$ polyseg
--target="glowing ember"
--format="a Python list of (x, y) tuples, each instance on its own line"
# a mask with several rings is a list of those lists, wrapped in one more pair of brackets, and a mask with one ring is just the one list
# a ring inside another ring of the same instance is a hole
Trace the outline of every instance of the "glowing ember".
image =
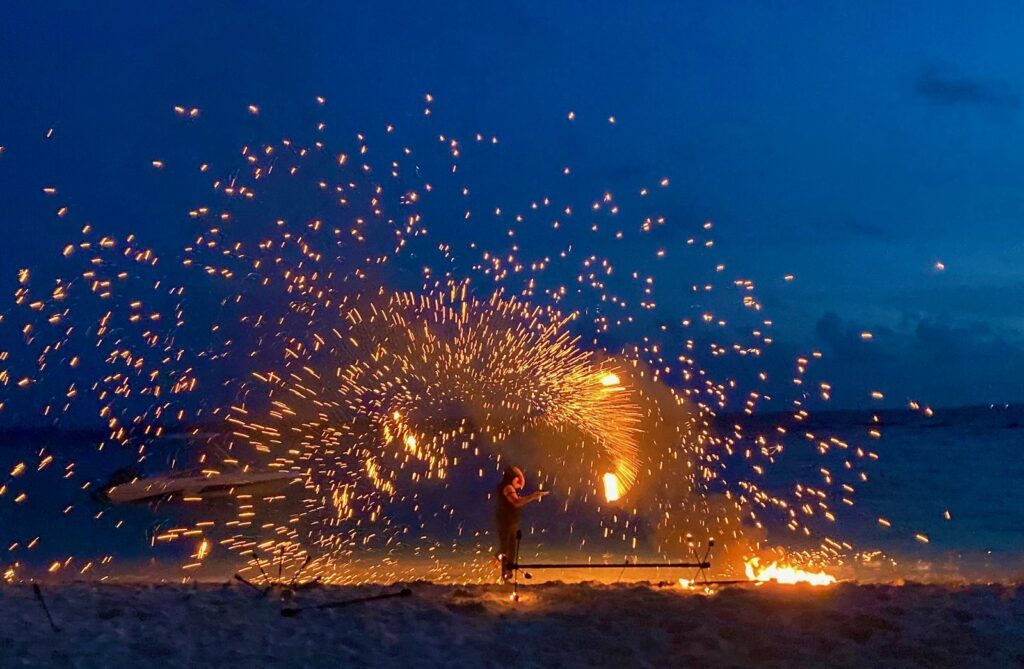
[(826, 586), (836, 583), (836, 578), (823, 572), (812, 572), (793, 567), (779, 566), (777, 562), (773, 562), (767, 566), (761, 567), (758, 558), (754, 557), (746, 561), (745, 570), (748, 579), (762, 583), (773, 581), (782, 584), (806, 583), (816, 586)]

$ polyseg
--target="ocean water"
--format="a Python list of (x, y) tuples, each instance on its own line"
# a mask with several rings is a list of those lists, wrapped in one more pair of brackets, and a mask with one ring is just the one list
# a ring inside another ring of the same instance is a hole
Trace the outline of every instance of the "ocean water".
[[(757, 481), (763, 488), (783, 496), (800, 483), (827, 491), (830, 506), (837, 511), (837, 522), (826, 530), (833, 538), (851, 543), (857, 551), (880, 551), (886, 559), (848, 565), (843, 575), (866, 579), (877, 578), (1003, 580), (1024, 578), (1024, 506), (1019, 495), (1024, 486), (1024, 407), (998, 407), (938, 410), (931, 419), (909, 411), (873, 413), (820, 413), (804, 424), (789, 421), (784, 453)], [(235, 503), (216, 500), (197, 505), (174, 503), (110, 506), (95, 498), (92, 491), (114, 471), (135, 461), (135, 451), (114, 446), (97, 453), (98, 434), (32, 433), (6, 435), (0, 445), (0, 467), (8, 489), (0, 500), (0, 562), (19, 562), (24, 570), (42, 573), (54, 562), (76, 557), (58, 571), (77, 578), (83, 564), (110, 555), (121, 568), (103, 572), (180, 578), (180, 566), (195, 549), (195, 542), (160, 543), (153, 538), (170, 528), (187, 526), (201, 518), (225, 522), (238, 513)], [(144, 470), (154, 472), (192, 464), (197, 450), (187, 438), (173, 437), (147, 444)], [(829, 437), (876, 452), (878, 460), (863, 459), (864, 466), (845, 473), (842, 462), (850, 457), (849, 450), (834, 448), (822, 456), (806, 434), (825, 439)], [(807, 546), (807, 540), (786, 529), (782, 516), (764, 515), (769, 543), (799, 549)], [(857, 482), (853, 506), (842, 505), (839, 483), (863, 470), (869, 479)], [(459, 526), (457, 537), (448, 525), (438, 524), (438, 543), (457, 544), (475, 528)], [(749, 436), (775, 427), (779, 416), (749, 418), (744, 431)], [(549, 546), (557, 545), (556, 531), (549, 529), (530, 537)], [(822, 466), (833, 472), (834, 485), (823, 485)], [(11, 470), (22, 461), (28, 471), (14, 477)], [(488, 513), (481, 513), (482, 530), (487, 530)], [(880, 429), (881, 439), (872, 438), (867, 431)], [(880, 526), (878, 518), (888, 519), (892, 527)], [(729, 467), (739, 469), (744, 464), (738, 460)], [(916, 535), (927, 536), (925, 544)]]
[[(852, 543), (859, 549), (880, 549), (898, 562), (898, 569), (886, 570), (885, 574), (926, 579), (930, 577), (1017, 578), (1024, 576), (1024, 504), (1020, 495), (1024, 488), (1024, 407), (997, 406), (937, 410), (932, 418), (910, 411), (820, 413), (805, 424), (787, 423), (791, 435), (808, 432), (822, 438), (831, 437), (875, 452), (879, 456), (861, 469), (869, 476), (866, 482), (856, 481), (853, 508), (842, 505), (836, 486), (831, 486), (830, 505), (841, 510), (834, 536)], [(834, 447), (825, 457), (814, 451), (808, 440), (788, 439), (786, 456), (766, 472), (766, 486), (780, 493), (801, 480), (822, 488), (821, 466), (842, 477), (842, 462), (850, 453)], [(868, 432), (876, 428), (883, 436), (876, 440)], [(879, 517), (890, 521), (891, 528), (879, 524)], [(928, 543), (918, 540), (917, 534), (926, 536)], [(777, 526), (771, 537), (780, 537)]]

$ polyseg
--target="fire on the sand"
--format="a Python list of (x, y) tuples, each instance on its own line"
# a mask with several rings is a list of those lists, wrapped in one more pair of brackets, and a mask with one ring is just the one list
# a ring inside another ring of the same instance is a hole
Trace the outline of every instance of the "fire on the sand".
[(754, 557), (746, 561), (745, 572), (748, 579), (761, 583), (773, 581), (782, 584), (806, 583), (817, 586), (826, 586), (836, 583), (835, 577), (823, 572), (813, 572), (789, 566), (779, 566), (777, 562), (773, 562), (765, 566), (761, 566), (758, 558)]
[[(805, 583), (814, 586), (827, 586), (836, 583), (836, 578), (824, 572), (814, 572), (790, 566), (781, 566), (774, 561), (765, 566), (761, 566), (759, 558), (751, 557), (745, 561), (745, 574), (748, 580), (756, 584), (774, 582), (780, 584), (794, 584)], [(698, 585), (698, 582), (685, 578), (679, 580), (679, 585), (684, 588), (691, 589)]]

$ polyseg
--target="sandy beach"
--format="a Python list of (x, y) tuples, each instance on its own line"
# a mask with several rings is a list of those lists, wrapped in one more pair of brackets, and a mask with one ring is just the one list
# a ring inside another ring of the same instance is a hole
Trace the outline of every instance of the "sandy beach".
[[(520, 603), (509, 602), (508, 587), (417, 584), (317, 589), (299, 593), (287, 604), (274, 593), (265, 597), (243, 585), (145, 586), (78, 584), (44, 587), (42, 592), (59, 630), (52, 630), (30, 586), (14, 585), (0, 589), (0, 667), (335, 667), (358, 666), (391, 667), (673, 667), (677, 666), (1010, 667), (1024, 664), (1024, 585), (872, 585), (727, 587), (710, 596), (646, 584), (615, 585), (547, 583), (523, 589)], [(398, 590), (411, 588), (411, 596), (329, 609), (306, 609), (292, 617), (281, 616), (282, 608), (308, 606)]]

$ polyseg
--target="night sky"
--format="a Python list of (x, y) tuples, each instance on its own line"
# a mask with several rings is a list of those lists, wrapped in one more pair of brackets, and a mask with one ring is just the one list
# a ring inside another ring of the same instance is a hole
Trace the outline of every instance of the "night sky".
[[(198, 106), (204, 113), (190, 140), (214, 153), (233, 150), (253, 132), (244, 106), (261, 104), (260, 130), (271, 135), (310, 123), (313, 96), (330, 99), (330, 123), (352, 129), (408, 124), (421, 117), (424, 93), (431, 92), (446, 126), (500, 135), (502, 151), (481, 197), (511, 203), (530, 199), (567, 158), (576, 168), (576, 189), (625, 191), (670, 176), (661, 208), (684, 239), (706, 220), (714, 221), (718, 254), (736, 274), (756, 279), (783, 354), (824, 351), (823, 371), (836, 387), (834, 407), (868, 405), (868, 389), (883, 388), (892, 407), (916, 397), (937, 406), (1024, 401), (1024, 133), (1020, 97), (1024, 92), (1024, 6), (1016, 3), (716, 3), (487, 3), (220, 3), (182, 1), (154, 9), (150, 3), (8, 3), (0, 18), (0, 221), (5, 237), (0, 253), (5, 291), (19, 267), (55, 267), (69, 230), (54, 220), (40, 186), (55, 183), (83, 220), (101, 220), (114, 231), (145, 233), (155, 245), (180, 246), (174, 226), (195, 195), (172, 178), (154, 181), (148, 162), (181, 152), (170, 109), (177, 103)], [(660, 266), (658, 296), (664, 315), (688, 305), (689, 265)], [(40, 148), (47, 128), (55, 128), (59, 148)], [(869, 347), (858, 336), (864, 329), (876, 333)], [(571, 128), (564, 117), (571, 109), (580, 119)], [(443, 238), (446, 221), (431, 222)]]

